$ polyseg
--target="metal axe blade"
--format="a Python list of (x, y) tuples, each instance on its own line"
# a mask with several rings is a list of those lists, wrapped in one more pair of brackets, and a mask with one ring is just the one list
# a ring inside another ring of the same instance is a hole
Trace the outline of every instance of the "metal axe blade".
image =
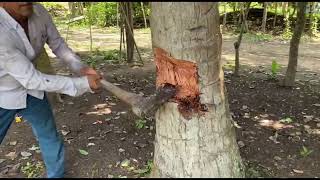
[(152, 111), (158, 109), (162, 104), (166, 102), (173, 97), (176, 93), (176, 89), (173, 85), (167, 84), (166, 84), (158, 89), (156, 91), (154, 95), (149, 97), (143, 97), (140, 95), (126, 91), (122, 89), (103, 79), (104, 80), (101, 80), (102, 87), (110, 92), (116, 96), (121, 100), (131, 106), (133, 113), (140, 117), (146, 115)]

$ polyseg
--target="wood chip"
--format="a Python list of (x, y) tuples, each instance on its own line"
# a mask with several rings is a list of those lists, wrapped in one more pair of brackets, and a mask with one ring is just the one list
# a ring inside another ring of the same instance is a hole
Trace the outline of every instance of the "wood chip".
[(300, 174), (303, 174), (304, 172), (305, 171), (293, 169), (293, 172)]

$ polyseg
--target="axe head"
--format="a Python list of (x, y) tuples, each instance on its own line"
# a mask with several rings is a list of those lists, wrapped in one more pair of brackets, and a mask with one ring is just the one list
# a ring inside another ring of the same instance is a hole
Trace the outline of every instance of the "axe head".
[(141, 96), (138, 99), (137, 97), (136, 104), (135, 102), (133, 106), (132, 104), (132, 110), (137, 116), (142, 117), (145, 115), (149, 114), (154, 111), (158, 109), (161, 105), (169, 100), (173, 97), (175, 96), (177, 89), (176, 91), (176, 87), (170, 84), (166, 84), (163, 86), (158, 88), (153, 96), (147, 97), (146, 98)]

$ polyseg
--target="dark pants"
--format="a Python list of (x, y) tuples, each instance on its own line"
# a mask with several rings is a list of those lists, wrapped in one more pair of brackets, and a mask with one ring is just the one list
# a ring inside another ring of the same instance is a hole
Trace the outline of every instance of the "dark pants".
[(48, 178), (59, 177), (63, 177), (64, 173), (64, 148), (63, 141), (59, 135), (57, 131), (51, 107), (48, 101), (47, 96), (42, 100), (36, 98), (29, 95), (27, 97), (27, 108), (23, 109), (13, 110), (9, 110), (0, 108), (0, 144), (1, 144), (12, 122), (17, 114), (30, 123), (34, 134), (37, 138), (39, 142), (42, 155), (44, 161), (46, 166)]

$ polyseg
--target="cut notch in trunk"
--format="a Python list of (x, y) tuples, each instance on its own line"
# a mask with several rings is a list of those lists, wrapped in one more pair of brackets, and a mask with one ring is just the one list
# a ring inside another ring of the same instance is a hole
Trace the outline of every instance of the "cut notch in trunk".
[(198, 72), (196, 63), (188, 61), (176, 59), (172, 57), (164, 50), (160, 48), (154, 48), (156, 67), (157, 72), (156, 85), (157, 88), (162, 87), (168, 84), (175, 86), (177, 90), (177, 92), (172, 101), (177, 103), (179, 111), (185, 119), (190, 119), (194, 113), (201, 114), (207, 110), (206, 106), (200, 103), (200, 96), (199, 98), (200, 93), (199, 89)]

